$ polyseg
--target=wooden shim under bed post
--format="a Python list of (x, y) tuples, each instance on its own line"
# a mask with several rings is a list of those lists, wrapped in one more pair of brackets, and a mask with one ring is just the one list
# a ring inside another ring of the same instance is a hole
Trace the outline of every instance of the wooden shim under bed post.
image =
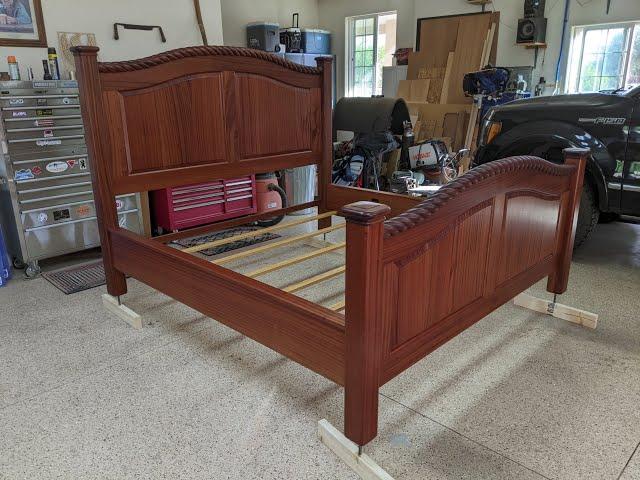
[(360, 452), (358, 446), (345, 437), (345, 436), (326, 420), (318, 421), (318, 433), (320, 440), (356, 473), (364, 480), (394, 480), (391, 476), (371, 459), (368, 455)]
[(521, 293), (514, 298), (514, 304), (531, 310), (579, 325), (592, 329), (597, 329), (598, 315), (594, 313), (582, 310), (555, 302), (555, 295), (553, 301), (548, 301), (544, 299), (535, 297), (526, 293)]
[(345, 411), (345, 436), (361, 448), (377, 436), (378, 412), (378, 393), (383, 352), (382, 297), (380, 290), (382, 278), (382, 262), (384, 227), (385, 216), (392, 210), (386, 205), (363, 201), (344, 206), (340, 211), (347, 221), (346, 240), (346, 262), (345, 293), (346, 304)]
[(119, 297), (114, 297), (108, 294), (103, 294), (102, 297), (103, 305), (106, 309), (137, 330), (141, 330), (143, 327), (142, 317), (132, 310), (121, 303)]
[[(331, 179), (333, 160), (332, 108), (333, 82), (332, 65), (333, 59), (330, 57), (316, 57), (317, 64), (322, 70), (322, 158), (321, 165), (318, 166), (318, 191), (320, 203), (317, 213), (324, 213), (328, 211), (327, 204), (328, 187), (331, 183)], [(318, 220), (318, 229), (323, 229), (332, 226), (332, 218), (329, 217)]]
[(111, 158), (108, 135), (104, 134), (109, 130), (105, 126), (103, 99), (97, 60), (99, 48), (91, 46), (78, 46), (71, 49), (74, 55), (78, 82), (81, 107), (87, 147), (91, 163), (91, 172), (96, 213), (98, 225), (108, 294), (117, 297), (123, 295), (127, 292), (127, 288), (125, 275), (114, 267), (109, 229), (118, 227), (117, 211), (108, 173), (110, 166), (108, 162)]

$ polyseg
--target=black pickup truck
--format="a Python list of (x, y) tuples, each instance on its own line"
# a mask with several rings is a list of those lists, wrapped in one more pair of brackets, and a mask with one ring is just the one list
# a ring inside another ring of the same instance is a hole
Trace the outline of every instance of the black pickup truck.
[(554, 162), (562, 163), (562, 149), (569, 147), (590, 148), (592, 153), (587, 166), (576, 235), (576, 247), (585, 241), (597, 223), (613, 220), (621, 214), (640, 217), (640, 86), (623, 93), (604, 93), (565, 95), (518, 100), (493, 108), (484, 119), (477, 153), (473, 164), (477, 165), (512, 155), (535, 155)]

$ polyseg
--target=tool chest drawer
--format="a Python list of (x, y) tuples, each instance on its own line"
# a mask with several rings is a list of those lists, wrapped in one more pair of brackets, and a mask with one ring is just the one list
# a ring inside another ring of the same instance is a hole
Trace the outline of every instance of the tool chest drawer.
[(255, 179), (253, 175), (245, 177), (227, 180), (220, 180), (199, 184), (164, 189), (153, 192), (151, 196), (153, 204), (152, 208), (156, 226), (165, 231), (174, 231), (249, 214), (256, 213), (255, 188)]

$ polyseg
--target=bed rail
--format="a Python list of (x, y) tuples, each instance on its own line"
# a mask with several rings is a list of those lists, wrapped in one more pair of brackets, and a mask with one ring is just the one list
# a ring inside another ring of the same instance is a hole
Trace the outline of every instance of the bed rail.
[(339, 384), (344, 384), (344, 325), (342, 316), (306, 300), (214, 264), (205, 260), (119, 228), (111, 228), (108, 232), (111, 243), (118, 253), (115, 259), (115, 268), (129, 275), (274, 350)]

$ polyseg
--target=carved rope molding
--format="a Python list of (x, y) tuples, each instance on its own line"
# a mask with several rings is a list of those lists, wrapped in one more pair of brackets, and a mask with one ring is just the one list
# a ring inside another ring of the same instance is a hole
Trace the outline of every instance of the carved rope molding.
[(105, 62), (97, 64), (101, 73), (111, 73), (128, 72), (145, 69), (185, 58), (197, 57), (216, 56), (244, 57), (262, 60), (277, 64), (290, 70), (305, 74), (319, 75), (322, 71), (322, 68), (306, 66), (294, 63), (274, 54), (264, 51), (240, 47), (216, 46), (192, 46), (194, 47), (179, 48), (151, 56), (135, 60), (116, 62)]
[(575, 167), (567, 165), (559, 165), (549, 162), (538, 157), (528, 156), (515, 156), (495, 161), (476, 167), (454, 181), (446, 185), (431, 197), (418, 205), (395, 217), (386, 221), (384, 236), (386, 238), (392, 237), (428, 221), (430, 217), (447, 204), (452, 198), (487, 179), (517, 171), (528, 171), (541, 173), (552, 176), (569, 176), (575, 171)]

